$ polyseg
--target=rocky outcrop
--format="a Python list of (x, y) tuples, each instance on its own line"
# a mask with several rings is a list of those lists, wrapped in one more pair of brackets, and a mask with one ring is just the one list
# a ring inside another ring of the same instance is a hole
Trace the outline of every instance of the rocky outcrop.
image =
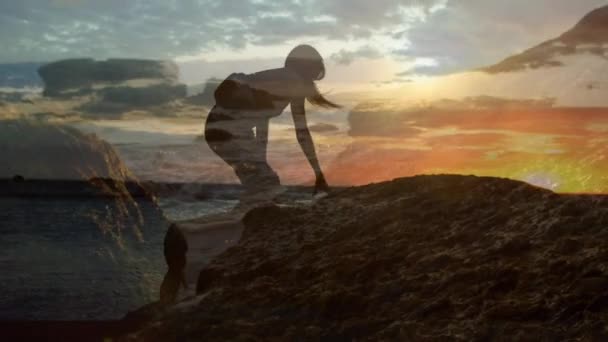
[(2, 120), (0, 124), (0, 158), (0, 178), (12, 178), (16, 175), (20, 175), (27, 179), (64, 180), (82, 180), (87, 181), (94, 178), (107, 178), (125, 182), (134, 179), (111, 145), (93, 135), (87, 135), (72, 127), (65, 125), (54, 125), (37, 121), (19, 120)]
[(197, 288), (198, 296), (155, 318), (141, 330), (125, 339), (152, 341), (191, 339), (210, 341), (239, 340), (391, 340), (408, 341), (567, 340), (607, 340), (608, 334), (604, 324), (608, 315), (607, 231), (608, 215), (608, 196), (560, 195), (516, 181), (468, 176), (419, 176), (338, 191), (310, 206), (282, 207), (271, 206), (255, 209), (243, 218), (245, 228), (239, 243), (222, 254), (201, 271)]
[(509, 57), (497, 64), (480, 69), (492, 74), (550, 67), (554, 67), (564, 65), (556, 57), (571, 55), (579, 53), (588, 53), (608, 58), (608, 5), (594, 10), (581, 19), (574, 27), (557, 38), (542, 43), (519, 54)]
[[(35, 197), (48, 196), (71, 197), (110, 196), (132, 196), (151, 199), (152, 195), (141, 185), (128, 169), (112, 146), (94, 135), (87, 135), (70, 126), (50, 124), (39, 121), (17, 120), (2, 120), (0, 124), (0, 165), (0, 196), (14, 196)], [(19, 177), (23, 182), (14, 182), (15, 177)]]

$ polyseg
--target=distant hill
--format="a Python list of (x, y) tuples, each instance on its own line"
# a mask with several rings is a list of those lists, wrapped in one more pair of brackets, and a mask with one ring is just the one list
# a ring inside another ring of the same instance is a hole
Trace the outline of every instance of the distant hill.
[(498, 73), (518, 71), (529, 69), (533, 69), (562, 66), (562, 62), (557, 57), (564, 56), (582, 54), (591, 54), (603, 57), (608, 60), (608, 5), (594, 10), (582, 18), (574, 27), (557, 38), (544, 42), (517, 55), (511, 56), (496, 64), (480, 69), (489, 73)]
[(14, 63), (10, 64), (0, 64), (0, 88), (17, 88), (38, 87), (42, 87), (43, 85), (42, 81), (37, 72), (38, 68), (43, 64), (40, 63)]

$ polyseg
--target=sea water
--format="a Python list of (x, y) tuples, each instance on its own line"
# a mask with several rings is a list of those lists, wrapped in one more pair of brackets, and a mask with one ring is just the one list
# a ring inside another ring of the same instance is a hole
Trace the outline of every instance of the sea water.
[(95, 320), (118, 319), (124, 316), (127, 312), (157, 299), (159, 286), (166, 269), (163, 256), (162, 242), (168, 224), (155, 203), (148, 201), (137, 201), (138, 214), (120, 215), (116, 200), (104, 198), (0, 198), (0, 320)]

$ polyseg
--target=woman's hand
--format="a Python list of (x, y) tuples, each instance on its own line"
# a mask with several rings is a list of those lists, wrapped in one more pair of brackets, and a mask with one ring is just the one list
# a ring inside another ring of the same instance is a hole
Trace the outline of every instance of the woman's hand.
[(329, 192), (329, 187), (325, 179), (323, 174), (322, 173), (318, 175), (317, 176), (317, 177), (313, 194), (316, 195), (316, 194), (325, 192), (325, 193)]

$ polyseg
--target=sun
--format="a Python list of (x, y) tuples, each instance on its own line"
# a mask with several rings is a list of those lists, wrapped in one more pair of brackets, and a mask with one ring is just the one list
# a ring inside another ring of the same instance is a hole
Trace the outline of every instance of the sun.
[(524, 176), (521, 180), (532, 185), (539, 187), (545, 188), (550, 190), (555, 191), (559, 188), (562, 183), (559, 176), (550, 173), (540, 172), (532, 173)]

